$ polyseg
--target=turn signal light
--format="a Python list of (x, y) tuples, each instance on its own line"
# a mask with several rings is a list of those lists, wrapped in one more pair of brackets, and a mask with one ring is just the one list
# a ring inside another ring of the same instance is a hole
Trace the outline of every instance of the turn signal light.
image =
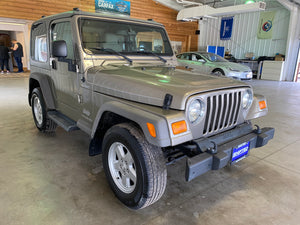
[(172, 130), (174, 135), (188, 131), (187, 130), (187, 126), (185, 120), (181, 120), (183, 121), (177, 121), (179, 122), (172, 123)]
[(266, 103), (264, 100), (263, 101), (259, 101), (259, 106), (260, 110), (267, 108)]
[(147, 127), (151, 136), (155, 138), (156, 137), (156, 133), (155, 126), (151, 123), (147, 123)]

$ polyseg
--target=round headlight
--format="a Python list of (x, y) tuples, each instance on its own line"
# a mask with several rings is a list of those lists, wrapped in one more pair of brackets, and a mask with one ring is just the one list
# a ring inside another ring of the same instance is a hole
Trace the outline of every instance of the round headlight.
[(205, 112), (205, 106), (203, 101), (197, 99), (192, 101), (188, 108), (188, 118), (191, 123), (196, 123), (200, 118), (204, 116)]
[(246, 109), (250, 107), (252, 103), (253, 99), (253, 96), (251, 90), (247, 89), (243, 94), (242, 101), (242, 105), (243, 109)]

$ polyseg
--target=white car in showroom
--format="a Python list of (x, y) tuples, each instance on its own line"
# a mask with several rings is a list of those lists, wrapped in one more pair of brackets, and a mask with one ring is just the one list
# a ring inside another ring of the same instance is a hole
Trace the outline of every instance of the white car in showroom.
[(183, 67), (188, 68), (195, 72), (200, 73), (213, 74), (218, 75), (222, 75), (233, 78), (237, 79), (246, 80), (252, 79), (253, 75), (251, 69), (247, 66), (240, 64), (228, 61), (222, 57), (213, 53), (205, 52), (188, 52), (182, 53), (177, 55), (178, 65)]

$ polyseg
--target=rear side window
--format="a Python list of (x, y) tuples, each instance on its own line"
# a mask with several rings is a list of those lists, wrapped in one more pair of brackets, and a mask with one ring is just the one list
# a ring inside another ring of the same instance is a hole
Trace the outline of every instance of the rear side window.
[(185, 53), (181, 55), (181, 59), (186, 60), (192, 60), (190, 58), (190, 54), (186, 53)]
[(47, 62), (48, 56), (48, 47), (46, 31), (46, 27), (44, 23), (36, 23), (38, 24), (33, 24), (31, 30), (31, 58), (36, 61), (43, 62)]

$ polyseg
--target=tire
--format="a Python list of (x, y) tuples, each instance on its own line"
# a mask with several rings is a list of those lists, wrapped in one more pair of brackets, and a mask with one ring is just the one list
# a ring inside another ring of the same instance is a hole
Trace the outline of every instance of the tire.
[(33, 90), (31, 96), (31, 103), (33, 118), (36, 126), (40, 131), (50, 133), (55, 132), (57, 125), (56, 123), (47, 117), (46, 105), (45, 104), (42, 93), (40, 88), (38, 87)]
[[(165, 191), (167, 180), (167, 173), (165, 159), (161, 148), (151, 145), (145, 138), (142, 132), (132, 124), (126, 123), (113, 126), (109, 129), (104, 136), (102, 149), (103, 165), (108, 182), (111, 188), (118, 199), (128, 207), (132, 209), (140, 209), (148, 206), (159, 200)], [(126, 185), (124, 185), (124, 180), (126, 181)]]
[(221, 69), (216, 69), (212, 71), (212, 74), (220, 76), (225, 76), (225, 74), (223, 70)]

